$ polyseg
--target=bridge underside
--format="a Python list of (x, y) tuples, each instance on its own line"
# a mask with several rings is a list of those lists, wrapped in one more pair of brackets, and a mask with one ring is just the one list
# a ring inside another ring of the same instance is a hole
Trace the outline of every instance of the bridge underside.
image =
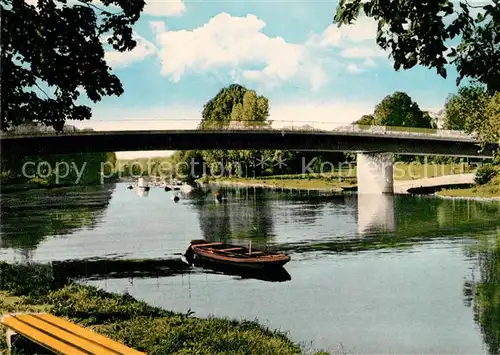
[(0, 140), (2, 153), (14, 152), (21, 155), (71, 154), (78, 153), (132, 151), (163, 150), (198, 150), (221, 149), (285, 149), (307, 151), (359, 152), (371, 153), (389, 152), (401, 155), (438, 155), (460, 157), (490, 158), (499, 145), (493, 144), (486, 147), (482, 152), (476, 143), (467, 139), (461, 140), (449, 138), (421, 136), (414, 137), (366, 134), (352, 134), (340, 132), (305, 132), (255, 131), (173, 131), (149, 132), (124, 131), (120, 132), (98, 132), (62, 135), (58, 136), (7, 137)]

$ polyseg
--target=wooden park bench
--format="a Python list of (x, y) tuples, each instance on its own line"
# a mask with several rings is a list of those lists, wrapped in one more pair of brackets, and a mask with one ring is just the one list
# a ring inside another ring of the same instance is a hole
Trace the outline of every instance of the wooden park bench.
[[(19, 313), (4, 315), (0, 321), (1, 324), (8, 328), (7, 337), (8, 346), (11, 351), (15, 348), (17, 352), (32, 354), (45, 354), (49, 353), (78, 355), (82, 354), (111, 355), (145, 355), (145, 353), (140, 352), (76, 324), (47, 313)], [(23, 350), (22, 346), (27, 347), (32, 350)], [(33, 348), (46, 350), (41, 352), (38, 350), (34, 351)], [(25, 345), (23, 340), (28, 340)]]

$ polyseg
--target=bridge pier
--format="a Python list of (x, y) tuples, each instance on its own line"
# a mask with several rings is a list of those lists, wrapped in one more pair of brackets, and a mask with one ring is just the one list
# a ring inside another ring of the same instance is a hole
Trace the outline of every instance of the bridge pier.
[(383, 194), (387, 193), (392, 194), (394, 190), (393, 167), (394, 153), (357, 153), (357, 176), (358, 194)]

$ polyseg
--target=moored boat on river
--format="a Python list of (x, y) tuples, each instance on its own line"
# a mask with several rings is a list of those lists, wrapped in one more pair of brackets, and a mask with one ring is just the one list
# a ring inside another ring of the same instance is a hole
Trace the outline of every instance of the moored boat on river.
[(236, 245), (226, 244), (222, 242), (209, 242), (205, 240), (192, 240), (188, 249), (184, 255), (187, 261), (195, 263), (196, 259), (240, 267), (258, 269), (269, 267), (277, 267), (285, 265), (290, 259), (290, 255), (283, 253), (269, 252), (245, 247)]

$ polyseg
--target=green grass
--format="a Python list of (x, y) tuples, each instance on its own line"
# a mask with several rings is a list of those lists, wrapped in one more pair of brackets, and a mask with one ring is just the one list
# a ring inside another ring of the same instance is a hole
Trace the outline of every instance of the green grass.
[(257, 186), (273, 188), (298, 189), (340, 189), (346, 187), (350, 187), (354, 186), (356, 182), (355, 179), (348, 179), (341, 181), (334, 178), (330, 179), (322, 177), (323, 178), (299, 179), (287, 179), (251, 178), (234, 178), (214, 179), (209, 181), (214, 182), (245, 185), (250, 186)]
[(500, 198), (500, 176), (498, 176), (490, 182), (486, 184), (482, 185), (477, 185), (473, 187), (465, 189), (445, 189), (437, 193), (442, 196), (450, 197), (487, 198)]
[[(95, 287), (75, 284), (70, 284), (60, 288), (56, 287), (47, 266), (34, 264), (26, 266), (8, 264), (0, 261), (0, 310), (2, 314), (16, 312), (49, 312), (89, 328), (133, 348), (151, 354), (174, 354), (178, 355), (197, 354), (277, 354), (289, 355), (303, 353), (301, 347), (289, 339), (285, 333), (265, 328), (255, 321), (239, 321), (215, 317), (203, 318), (194, 318), (191, 312), (179, 313), (151, 306), (128, 295), (113, 294), (100, 290)], [(6, 350), (5, 327), (0, 327), (0, 353)], [(324, 351), (315, 354), (329, 354)]]

